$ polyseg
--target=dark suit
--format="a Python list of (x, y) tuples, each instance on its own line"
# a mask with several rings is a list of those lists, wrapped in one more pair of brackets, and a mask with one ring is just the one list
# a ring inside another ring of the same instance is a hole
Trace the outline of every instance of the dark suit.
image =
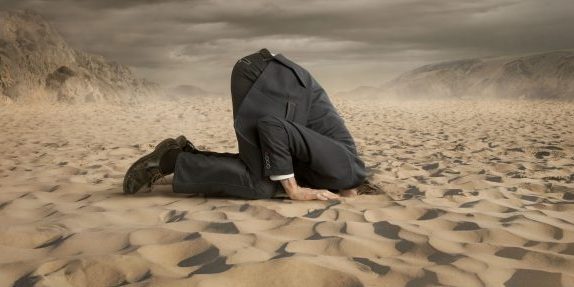
[[(269, 179), (269, 175), (285, 174), (293, 171), (298, 182), (305, 186), (335, 190), (356, 187), (365, 180), (365, 165), (358, 156), (353, 139), (324, 90), (309, 72), (280, 54), (268, 58), (264, 66), (250, 65), (256, 60), (260, 58), (260, 54), (256, 53), (240, 59), (234, 68), (234, 74), (236, 69), (251, 68), (253, 72), (253, 83), (246, 93), (233, 93), (234, 81), (232, 77), (232, 87), (234, 126), (239, 148), (239, 154), (195, 153), (182, 153), (177, 157), (173, 185), (174, 191), (182, 193), (203, 193), (207, 195), (220, 195), (247, 198), (269, 198), (282, 189), (280, 183)], [(268, 52), (265, 48), (258, 53)]]

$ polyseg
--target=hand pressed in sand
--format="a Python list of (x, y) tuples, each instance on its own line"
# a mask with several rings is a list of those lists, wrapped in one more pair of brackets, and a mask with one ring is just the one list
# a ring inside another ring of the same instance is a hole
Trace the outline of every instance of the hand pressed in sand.
[(281, 184), (291, 199), (296, 200), (324, 200), (339, 199), (341, 196), (348, 197), (356, 195), (356, 190), (354, 189), (342, 190), (339, 195), (323, 189), (314, 189), (302, 187), (298, 186), (298, 185), (294, 177), (289, 177), (291, 178), (281, 180)]

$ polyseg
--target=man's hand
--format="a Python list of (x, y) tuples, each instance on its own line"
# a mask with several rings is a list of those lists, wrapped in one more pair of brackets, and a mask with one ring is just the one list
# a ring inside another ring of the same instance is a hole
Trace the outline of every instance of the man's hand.
[(339, 199), (340, 196), (327, 190), (319, 190), (315, 189), (305, 188), (298, 186), (296, 181), (294, 177), (292, 177), (287, 179), (281, 180), (281, 183), (284, 188), (286, 192), (292, 200), (322, 200)]
[(289, 194), (290, 198), (294, 200), (325, 200), (338, 199), (341, 197), (340, 196), (327, 190), (318, 190), (307, 188), (305, 188), (299, 187), (297, 191), (294, 192)]

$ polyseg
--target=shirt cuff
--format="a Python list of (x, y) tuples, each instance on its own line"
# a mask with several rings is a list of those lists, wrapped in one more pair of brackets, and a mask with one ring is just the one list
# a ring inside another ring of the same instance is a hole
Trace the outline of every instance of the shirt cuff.
[(281, 175), (270, 175), (270, 179), (273, 181), (281, 180), (286, 179), (293, 177), (294, 177), (294, 175), (292, 172), (291, 174)]

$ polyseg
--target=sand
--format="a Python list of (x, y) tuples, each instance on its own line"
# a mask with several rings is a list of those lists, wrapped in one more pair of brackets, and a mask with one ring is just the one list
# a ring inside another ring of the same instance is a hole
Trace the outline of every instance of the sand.
[(151, 192), (127, 196), (122, 194), (121, 187), (124, 172), (135, 159), (151, 151), (160, 140), (184, 134), (201, 148), (219, 151), (237, 151), (232, 124), (231, 102), (228, 98), (195, 98), (185, 102), (158, 102), (129, 107), (94, 104), (85, 106), (45, 105), (0, 107), (0, 286), (371, 286), (574, 286), (574, 104), (546, 102), (468, 101), (397, 102), (333, 100), (342, 114), (369, 169), (369, 182), (381, 191), (377, 194), (327, 202), (296, 202), (286, 199), (247, 200), (206, 198), (171, 193), (169, 178), (153, 186)]

